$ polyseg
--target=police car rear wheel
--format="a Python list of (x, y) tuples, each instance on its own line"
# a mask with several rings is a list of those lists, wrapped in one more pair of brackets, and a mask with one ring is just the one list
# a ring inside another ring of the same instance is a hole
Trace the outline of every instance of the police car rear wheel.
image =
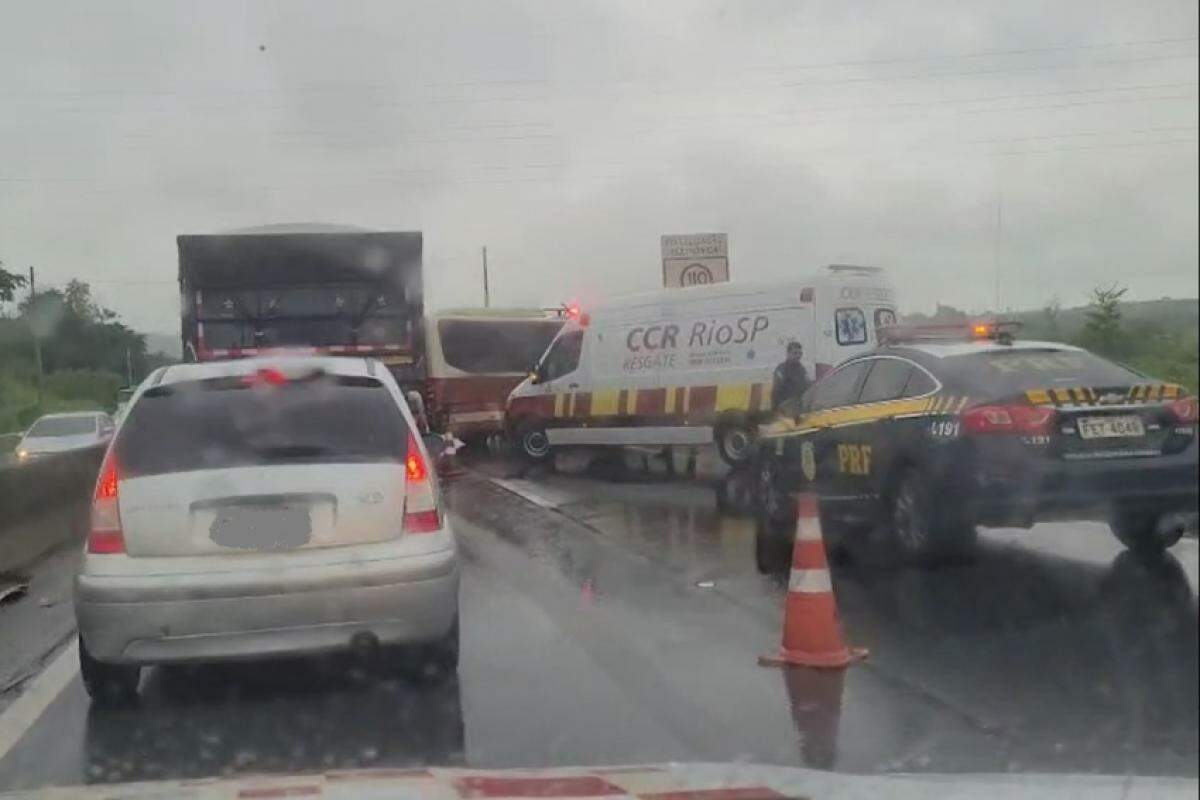
[(1130, 550), (1142, 553), (1159, 553), (1176, 544), (1186, 530), (1186, 524), (1179, 515), (1171, 515), (1152, 512), (1118, 510), (1110, 520), (1110, 528), (1121, 543)]
[(967, 558), (971, 555), (977, 536), (975, 527), (959, 515), (951, 504), (936, 505), (928, 482), (923, 474), (915, 468), (908, 468), (900, 477), (891, 496), (891, 520), (895, 542), (902, 560), (913, 563), (928, 563)]

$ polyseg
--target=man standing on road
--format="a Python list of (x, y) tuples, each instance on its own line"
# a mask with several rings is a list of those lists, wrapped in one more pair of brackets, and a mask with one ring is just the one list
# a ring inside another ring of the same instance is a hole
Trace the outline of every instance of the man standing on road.
[(800, 398), (809, 387), (809, 379), (806, 371), (801, 362), (803, 351), (802, 345), (798, 342), (792, 341), (787, 344), (786, 351), (786, 359), (774, 370), (771, 400), (772, 410), (777, 410), (781, 404), (793, 398)]

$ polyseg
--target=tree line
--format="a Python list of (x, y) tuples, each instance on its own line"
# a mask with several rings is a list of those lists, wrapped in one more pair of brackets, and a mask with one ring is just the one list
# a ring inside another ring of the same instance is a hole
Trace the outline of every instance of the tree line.
[[(1198, 330), (1198, 300), (1166, 299), (1132, 302), (1125, 300), (1127, 288), (1115, 284), (1094, 287), (1088, 305), (1078, 308), (1065, 308), (1054, 298), (1039, 310), (1005, 313), (1000, 317), (1022, 322), (1021, 338), (1071, 343), (1131, 367), (1152, 378), (1181, 384), (1194, 393), (1197, 389), (1200, 358), (1200, 334)], [(914, 314), (907, 317), (909, 321), (963, 322), (976, 316), (948, 305), (939, 305), (933, 315)]]
[[(7, 271), (0, 262), (0, 433), (25, 427), (39, 415), (53, 411), (94, 408), (111, 409), (115, 404), (118, 389), (132, 378), (135, 382), (164, 361), (163, 357), (148, 353), (144, 336), (125, 325), (116, 313), (96, 302), (86, 281), (72, 280), (62, 288), (49, 288), (30, 295), (26, 276)], [(34, 343), (35, 334), (41, 351), (42, 373), (40, 394)]]

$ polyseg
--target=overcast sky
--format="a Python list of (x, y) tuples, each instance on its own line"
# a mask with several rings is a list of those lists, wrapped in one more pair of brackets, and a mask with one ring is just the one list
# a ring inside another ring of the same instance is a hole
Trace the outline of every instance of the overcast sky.
[(425, 233), (427, 305), (480, 304), (479, 247), (488, 245), (495, 304), (542, 304), (650, 289), (660, 282), (659, 236), (665, 232), (728, 231), (733, 280), (770, 279), (809, 271), (832, 261), (889, 267), (906, 309), (929, 310), (938, 301), (968, 308), (1017, 307), (1080, 303), (1097, 283), (1122, 282), (1136, 298), (1197, 297), (1197, 3), (1117, 0), (970, 2), (568, 0), (451, 2), (78, 2), (1, 0), (0, 21), (0, 258), (10, 270), (35, 265), (47, 286), (87, 279), (100, 299), (141, 331), (177, 331), (175, 235), (283, 222), (324, 222)]

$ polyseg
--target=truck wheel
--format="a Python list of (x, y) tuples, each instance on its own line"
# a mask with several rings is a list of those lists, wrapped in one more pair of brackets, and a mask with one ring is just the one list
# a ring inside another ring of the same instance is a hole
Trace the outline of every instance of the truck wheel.
[(901, 560), (907, 563), (927, 564), (970, 558), (977, 540), (977, 529), (949, 504), (936, 503), (927, 477), (918, 469), (910, 467), (901, 472), (889, 499), (890, 521), (893, 535), (892, 539)]
[(533, 424), (524, 424), (517, 430), (517, 447), (522, 456), (531, 462), (542, 462), (548, 459), (552, 451), (545, 429)]
[(99, 703), (116, 705), (129, 703), (136, 699), (141, 669), (136, 665), (111, 664), (98, 661), (88, 651), (81, 635), (78, 639), (81, 678), (85, 689), (92, 700)]
[(1129, 550), (1147, 554), (1160, 553), (1171, 547), (1181, 538), (1187, 526), (1182, 515), (1164, 514), (1152, 511), (1135, 511), (1124, 509), (1117, 509), (1109, 520), (1111, 530), (1119, 541)]
[(750, 429), (742, 424), (728, 424), (717, 429), (716, 436), (716, 443), (719, 455), (725, 463), (731, 466), (738, 466), (744, 464), (752, 455), (754, 443), (754, 437)]

